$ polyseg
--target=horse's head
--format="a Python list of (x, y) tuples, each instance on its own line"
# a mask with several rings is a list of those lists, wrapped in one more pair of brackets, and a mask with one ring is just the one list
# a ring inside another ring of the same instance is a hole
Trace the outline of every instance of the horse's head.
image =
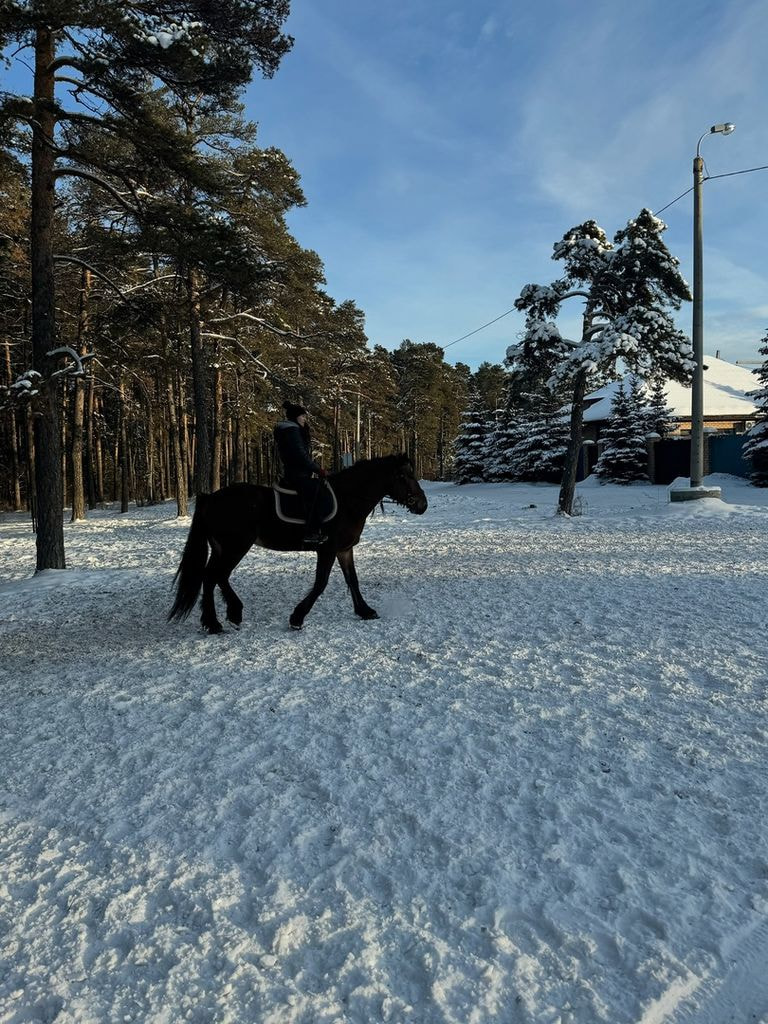
[(410, 512), (420, 515), (426, 511), (428, 506), (427, 498), (416, 477), (413, 466), (406, 455), (393, 457), (393, 472), (386, 494), (397, 503), (406, 507)]

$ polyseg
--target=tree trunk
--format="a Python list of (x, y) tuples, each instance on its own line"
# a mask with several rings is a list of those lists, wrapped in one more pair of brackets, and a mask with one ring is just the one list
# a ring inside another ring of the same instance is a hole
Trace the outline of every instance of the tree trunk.
[[(11, 466), (11, 478), (9, 490), (9, 498), (14, 510), (19, 510), (21, 506), (20, 454), (17, 427), (17, 417), (13, 406), (9, 405), (6, 415), (8, 437), (10, 446)], [(6, 337), (5, 344), (5, 355), (6, 383), (9, 388), (13, 382), (13, 372), (11, 359), (10, 340)]]
[(187, 275), (188, 306), (192, 360), (192, 375), (195, 422), (194, 487), (196, 494), (207, 493), (211, 487), (211, 448), (209, 422), (209, 371), (202, 336), (199, 292), (196, 273), (191, 269)]
[[(76, 377), (74, 384), (72, 436), (71, 445), (72, 479), (72, 510), (71, 521), (83, 520), (86, 516), (84, 477), (83, 471), (85, 408), (85, 380), (81, 377)], [(81, 282), (78, 323), (77, 351), (80, 356), (85, 355), (87, 350), (88, 316), (88, 295), (91, 285), (91, 273), (87, 268), (83, 268)]]
[(167, 398), (171, 445), (176, 491), (177, 513), (179, 517), (188, 515), (188, 501), (187, 472), (185, 460), (183, 456), (175, 396), (171, 377), (169, 376), (167, 383)]
[(221, 486), (222, 455), (223, 435), (223, 390), (221, 369), (217, 352), (217, 358), (213, 373), (213, 427), (211, 476), (210, 487), (211, 491), (217, 491)]
[(583, 369), (578, 372), (574, 381), (570, 427), (570, 436), (562, 478), (558, 502), (558, 514), (567, 515), (572, 515), (579, 456), (582, 442), (583, 410), (587, 379), (587, 371)]
[(123, 374), (121, 372), (119, 386), (119, 451), (120, 485), (121, 513), (127, 513), (129, 506), (130, 469), (129, 465), (126, 406)]
[(36, 476), (36, 466), (34, 430), (34, 418), (30, 404), (26, 410), (26, 426), (27, 460), (29, 504), (34, 533), (37, 532), (37, 511), (35, 482)]
[(48, 354), (56, 345), (55, 310), (55, 288), (53, 268), (53, 226), (55, 195), (55, 156), (53, 145), (55, 130), (54, 94), (54, 72), (50, 69), (55, 56), (54, 34), (48, 27), (37, 29), (35, 39), (34, 105), (35, 113), (32, 136), (31, 185), (32, 359), (34, 369), (42, 375), (43, 383), (37, 402), (34, 426), (35, 454), (35, 488), (37, 523), (37, 570), (65, 568), (63, 520), (63, 491), (60, 431), (60, 407), (58, 383), (50, 380), (55, 364)]
[(95, 472), (94, 468), (95, 458), (94, 434), (95, 430), (94, 418), (95, 404), (95, 392), (92, 361), (87, 371), (86, 388), (85, 467), (89, 509), (95, 508), (97, 502)]
[(103, 405), (100, 398), (98, 404), (99, 414), (99, 428), (95, 433), (95, 461), (96, 483), (96, 498), (99, 504), (103, 505), (105, 501), (104, 460), (104, 444), (101, 427), (104, 421)]

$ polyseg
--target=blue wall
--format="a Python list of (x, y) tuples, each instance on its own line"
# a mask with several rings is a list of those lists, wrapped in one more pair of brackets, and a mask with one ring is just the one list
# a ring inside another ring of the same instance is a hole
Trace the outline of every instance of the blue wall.
[(751, 472), (751, 461), (742, 457), (742, 450), (747, 435), (714, 435), (709, 438), (709, 473), (726, 473), (742, 477), (748, 477)]

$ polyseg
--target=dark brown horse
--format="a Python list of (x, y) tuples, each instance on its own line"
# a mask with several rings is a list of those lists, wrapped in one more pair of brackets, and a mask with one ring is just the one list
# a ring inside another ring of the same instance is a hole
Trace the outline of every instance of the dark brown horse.
[(387, 496), (419, 516), (427, 510), (427, 500), (407, 455), (394, 455), (362, 461), (328, 478), (337, 499), (337, 515), (323, 527), (328, 539), (309, 549), (303, 543), (304, 526), (285, 522), (276, 515), (273, 488), (246, 484), (236, 484), (197, 498), (195, 511), (181, 561), (175, 577), (176, 599), (167, 619), (184, 620), (192, 610), (202, 587), (201, 624), (209, 633), (221, 633), (223, 628), (216, 615), (214, 589), (217, 584), (226, 602), (226, 619), (234, 626), (241, 624), (243, 605), (229, 582), (230, 574), (254, 544), (272, 550), (282, 551), (315, 550), (317, 554), (316, 576), (312, 588), (289, 616), (291, 628), (300, 629), (306, 616), (327, 585), (334, 560), (338, 559), (352, 597), (355, 614), (364, 619), (378, 619), (376, 611), (367, 604), (361, 595), (353, 557), (353, 549), (360, 539), (368, 515)]

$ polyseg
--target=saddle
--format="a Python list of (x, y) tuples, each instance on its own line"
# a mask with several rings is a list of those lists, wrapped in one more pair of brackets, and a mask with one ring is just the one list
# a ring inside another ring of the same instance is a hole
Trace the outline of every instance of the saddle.
[[(278, 518), (285, 522), (295, 524), (305, 524), (304, 509), (300, 495), (297, 491), (286, 487), (280, 483), (276, 483), (272, 485), (275, 498), (275, 511)], [(333, 519), (338, 509), (335, 493), (329, 483), (322, 478), (318, 482), (316, 501), (320, 512), (319, 521), (325, 523)]]

